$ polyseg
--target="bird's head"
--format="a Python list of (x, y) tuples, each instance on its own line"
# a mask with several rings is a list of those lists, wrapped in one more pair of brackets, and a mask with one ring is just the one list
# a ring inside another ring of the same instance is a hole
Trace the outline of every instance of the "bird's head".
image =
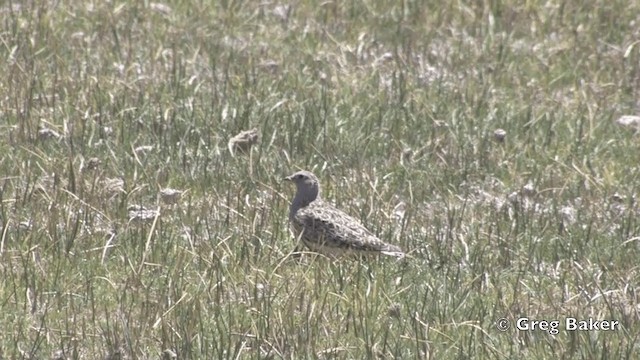
[(284, 178), (284, 180), (289, 181), (295, 184), (297, 188), (296, 198), (300, 198), (303, 202), (307, 203), (315, 200), (318, 196), (320, 192), (320, 187), (318, 178), (312, 173), (308, 171), (299, 171), (289, 176)]

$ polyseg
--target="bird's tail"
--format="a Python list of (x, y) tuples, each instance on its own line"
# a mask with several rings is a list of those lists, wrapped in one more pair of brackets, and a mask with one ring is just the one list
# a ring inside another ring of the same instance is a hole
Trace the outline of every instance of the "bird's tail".
[(400, 251), (381, 251), (381, 254), (398, 258), (399, 259), (403, 258), (407, 255), (404, 252)]

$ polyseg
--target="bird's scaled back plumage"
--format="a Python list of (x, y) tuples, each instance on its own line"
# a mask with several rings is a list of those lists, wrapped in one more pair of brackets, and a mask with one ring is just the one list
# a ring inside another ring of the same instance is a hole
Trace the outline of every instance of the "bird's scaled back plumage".
[(300, 171), (284, 179), (294, 183), (297, 188), (296, 194), (290, 206), (289, 219), (295, 234), (310, 250), (327, 255), (336, 256), (350, 253), (363, 254), (381, 254), (401, 257), (405, 255), (398, 246), (385, 243), (364, 227), (359, 221), (324, 201), (320, 196), (320, 185), (316, 176), (309, 171)]

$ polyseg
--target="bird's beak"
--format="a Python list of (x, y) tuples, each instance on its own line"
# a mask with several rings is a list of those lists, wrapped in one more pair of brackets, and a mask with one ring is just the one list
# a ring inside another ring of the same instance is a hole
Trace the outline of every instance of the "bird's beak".
[(285, 177), (281, 180), (286, 181), (292, 181), (291, 176), (286, 176), (288, 177)]

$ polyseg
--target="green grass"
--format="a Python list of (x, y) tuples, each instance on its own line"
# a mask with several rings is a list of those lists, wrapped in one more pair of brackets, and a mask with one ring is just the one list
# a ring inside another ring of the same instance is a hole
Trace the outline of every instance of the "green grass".
[[(407, 1), (285, 2), (281, 3), (239, 1), (154, 3), (125, 1), (87, 3), (83, 1), (7, 3), (0, 10), (0, 117), (0, 358), (131, 358), (229, 359), (494, 358), (635, 358), (639, 348), (640, 224), (636, 199), (640, 184), (638, 135), (615, 124), (617, 117), (637, 114), (640, 85), (639, 4), (624, 1), (465, 3)], [(294, 190), (280, 180), (300, 168), (314, 171), (322, 180), (324, 196), (359, 219), (382, 238), (408, 251), (407, 259), (334, 260), (307, 255), (298, 260), (289, 256), (296, 245), (288, 231), (287, 210)], [(516, 331), (516, 319), (563, 320), (569, 317), (620, 320), (619, 331), (568, 332)], [(255, 126), (262, 139), (249, 156), (231, 157), (226, 143), (234, 134)], [(134, 204), (160, 210), (160, 217), (146, 222), (129, 221), (128, 208)], [(161, 188), (186, 190), (178, 204), (170, 206), (158, 201)], [(501, 333), (494, 324), (502, 317), (511, 321), (511, 329)], [(500, 127), (507, 132), (504, 142), (495, 141), (493, 132)], [(107, 186), (109, 179), (123, 179), (122, 189)], [(101, 160), (95, 170), (86, 167), (91, 157)], [(395, 210), (402, 201), (407, 205), (403, 215)], [(38, 133), (49, 128), (60, 137)]]

